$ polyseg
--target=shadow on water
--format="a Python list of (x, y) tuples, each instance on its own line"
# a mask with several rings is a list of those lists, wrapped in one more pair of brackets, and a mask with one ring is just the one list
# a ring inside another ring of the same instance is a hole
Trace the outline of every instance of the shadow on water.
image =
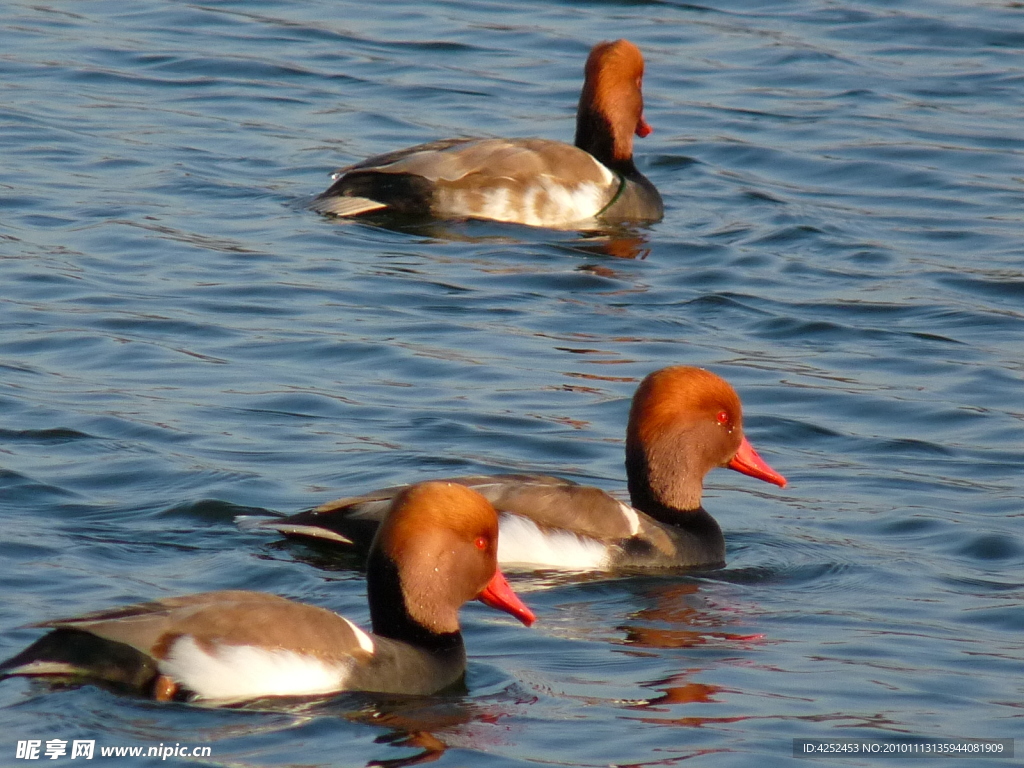
[(366, 226), (430, 240), (479, 245), (496, 245), (554, 247), (565, 252), (621, 259), (644, 260), (650, 255), (649, 236), (644, 228), (621, 225), (612, 225), (582, 229), (545, 229), (510, 223), (470, 219), (439, 220), (424, 216), (415, 216), (391, 213), (369, 213), (354, 219), (342, 219), (332, 216), (324, 217), (340, 226)]
[(623, 632), (623, 638), (618, 642), (632, 649), (683, 649), (709, 645), (734, 647), (738, 644), (755, 642), (762, 639), (764, 635), (735, 633), (726, 629), (731, 622), (728, 612), (709, 610), (700, 594), (701, 586), (698, 581), (673, 581), (662, 584), (652, 584), (643, 591), (643, 599), (649, 605), (630, 614), (629, 621), (616, 627)]
[[(186, 729), (193, 716), (205, 716), (208, 738), (221, 745), (219, 751), (230, 749), (229, 740), (270, 731), (281, 731), (293, 746), (309, 738), (323, 728), (337, 729), (337, 720), (359, 726), (368, 726), (381, 733), (372, 739), (374, 743), (415, 750), (412, 754), (388, 759), (372, 759), (366, 765), (394, 768), (437, 761), (450, 746), (478, 748), (499, 738), (485, 732), (511, 713), (508, 708), (521, 698), (514, 689), (485, 700), (470, 700), (466, 684), (459, 682), (444, 692), (428, 696), (411, 696), (354, 692), (316, 697), (269, 697), (230, 704), (154, 702), (133, 692), (96, 681), (85, 682), (68, 679), (33, 679), (27, 682), (32, 695), (48, 696), (62, 692), (67, 696), (78, 697), (80, 706), (99, 701), (105, 709), (129, 706), (140, 724), (147, 721), (147, 711), (154, 717), (153, 726), (168, 744), (174, 740), (174, 724)], [(137, 735), (143, 738), (151, 737), (144, 725)], [(208, 718), (215, 718), (220, 725), (211, 725)]]
[(427, 696), (408, 696), (362, 693), (353, 693), (317, 698), (272, 698), (249, 701), (230, 708), (235, 711), (293, 715), (305, 719), (336, 718), (386, 731), (374, 738), (374, 743), (417, 750), (412, 754), (402, 757), (371, 760), (367, 765), (391, 768), (428, 763), (438, 760), (450, 746), (474, 747), (474, 742), (489, 738), (480, 733), (480, 726), (486, 728), (497, 725), (508, 713), (503, 709), (499, 700), (485, 702), (468, 699), (465, 684), (460, 682), (444, 693)]

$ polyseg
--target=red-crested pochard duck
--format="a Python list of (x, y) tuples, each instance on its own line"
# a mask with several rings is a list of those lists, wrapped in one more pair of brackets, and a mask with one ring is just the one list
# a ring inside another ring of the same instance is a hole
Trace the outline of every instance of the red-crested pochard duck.
[(373, 634), (366, 633), (348, 620), (327, 610), (265, 593), (231, 590), (172, 597), (34, 625), (54, 630), (0, 666), (0, 676), (18, 675), (94, 679), (161, 699), (227, 702), (263, 697), (317, 695), (349, 690), (428, 695), (461, 680), (467, 662), (457, 613), (465, 602), (475, 599), (511, 614), (529, 626), (536, 618), (511, 589), (496, 565), (498, 529), (496, 511), (481, 495), (459, 484), (429, 482), (402, 488), (373, 540), (367, 564), (367, 586)]
[[(723, 466), (784, 488), (787, 481), (758, 455), (743, 434), (740, 399), (733, 388), (719, 376), (700, 368), (677, 366), (656, 371), (644, 379), (634, 395), (627, 428), (626, 466), (631, 507), (600, 489), (549, 476), (523, 474), (450, 478), (448, 482), (461, 483), (483, 494), (498, 510), (500, 530), (498, 560), (503, 565), (592, 570), (604, 570), (622, 567), (721, 567), (725, 560), (725, 541), (719, 525), (701, 506), (703, 478), (713, 468)], [(243, 528), (269, 528), (290, 536), (316, 538), (364, 549), (401, 487), (393, 487), (355, 497), (344, 498), (280, 520), (255, 517), (238, 519)]]
[(460, 138), (437, 141), (373, 157), (335, 172), (335, 183), (311, 204), (315, 211), (348, 217), (384, 209), (398, 213), (446, 219), (485, 219), (553, 228), (577, 228), (600, 220), (607, 223), (660, 221), (664, 206), (656, 187), (636, 168), (633, 158), (633, 133), (643, 138), (652, 130), (643, 117), (642, 78), (645, 64), (638, 48), (625, 39), (596, 44), (585, 65), (585, 80), (578, 108), (575, 146), (547, 139)]

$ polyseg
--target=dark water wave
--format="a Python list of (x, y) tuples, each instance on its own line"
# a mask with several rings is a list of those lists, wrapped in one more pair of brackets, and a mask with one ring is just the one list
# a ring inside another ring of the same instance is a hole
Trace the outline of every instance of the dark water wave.
[[(24, 624), (135, 600), (215, 588), (267, 589), (368, 620), (359, 558), (236, 529), (235, 515), (291, 512), (386, 484), (487, 470), (555, 473), (624, 493), (623, 438), (630, 394), (649, 370), (676, 362), (709, 367), (729, 379), (743, 395), (747, 436), (791, 482), (781, 490), (721, 469), (709, 474), (705, 504), (727, 533), (729, 566), (713, 573), (584, 575), (517, 571), (510, 578), (541, 620), (529, 631), (476, 604), (463, 611), (470, 661), (465, 692), (410, 701), (360, 695), (251, 703), (235, 710), (153, 705), (90, 686), (55, 691), (19, 680), (0, 683), (0, 762), (13, 760), (18, 739), (95, 739), (98, 746), (210, 744), (213, 764), (558, 765), (792, 764), (792, 737), (1013, 737), (1020, 719), (1024, 540), (1021, 535), (1022, 285), (1021, 22), (1015, 4), (759, 2), (397, 3), (381, 8), (347, 3), (109, 4), (9, 4), (0, 9), (0, 155), (0, 555), (0, 653), (11, 654), (38, 635)], [(630, 37), (646, 53), (646, 115), (656, 133), (637, 142), (637, 162), (666, 198), (666, 220), (649, 228), (570, 233), (474, 222), (328, 221), (306, 210), (335, 168), (374, 153), (452, 135), (571, 136), (583, 59), (595, 40)]]

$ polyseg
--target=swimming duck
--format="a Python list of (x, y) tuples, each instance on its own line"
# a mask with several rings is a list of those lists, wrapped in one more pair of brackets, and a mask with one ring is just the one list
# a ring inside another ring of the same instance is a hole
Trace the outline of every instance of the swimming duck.
[(655, 186), (637, 169), (633, 159), (633, 135), (646, 137), (652, 130), (643, 115), (642, 80), (645, 62), (637, 46), (622, 39), (595, 45), (586, 62), (584, 84), (577, 112), (575, 145), (545, 139), (451, 138), (379, 155), (335, 172), (335, 183), (313, 201), (312, 208), (319, 212), (347, 218), (378, 210), (443, 219), (485, 219), (551, 228), (578, 228), (599, 221), (610, 223), (659, 221), (663, 215), (663, 203)]
[(405, 487), (397, 493), (370, 546), (367, 569), (367, 587), (373, 633), (369, 633), (332, 611), (265, 593), (237, 590), (209, 592), (156, 600), (33, 625), (53, 630), (18, 655), (0, 664), (0, 677), (16, 675), (98, 680), (161, 700), (205, 700), (220, 703), (272, 696), (306, 696), (353, 690), (426, 695), (456, 684), (464, 674), (466, 656), (457, 613), (465, 602), (475, 599), (509, 613), (529, 626), (536, 618), (513, 592), (496, 564), (498, 528), (495, 510), (481, 495), (460, 484), (428, 482)]
[[(500, 529), (498, 560), (502, 565), (591, 570), (605, 570), (624, 567), (721, 567), (725, 561), (725, 540), (719, 524), (702, 506), (703, 478), (714, 467), (725, 467), (784, 488), (787, 481), (760, 457), (743, 433), (741, 403), (736, 391), (720, 376), (698, 367), (673, 366), (650, 373), (640, 384), (632, 400), (626, 434), (626, 471), (630, 505), (600, 489), (553, 476), (525, 474), (455, 477), (446, 481), (469, 486), (483, 495), (498, 509)], [(240, 517), (242, 527), (272, 529), (289, 536), (314, 538), (360, 549), (366, 548), (402, 485), (322, 504), (311, 510), (285, 518)]]

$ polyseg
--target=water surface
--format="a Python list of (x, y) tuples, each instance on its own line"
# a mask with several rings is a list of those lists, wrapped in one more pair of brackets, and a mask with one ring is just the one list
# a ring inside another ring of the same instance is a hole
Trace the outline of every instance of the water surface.
[[(1024, 397), (1024, 159), (1020, 139), (1024, 18), (1014, 2), (589, 2), (462, 3), (236, 2), (8, 3), (0, 10), (0, 487), (2, 531), (0, 654), (7, 657), (39, 634), (21, 625), (134, 600), (219, 588), (264, 589), (367, 619), (363, 580), (351, 560), (235, 529), (232, 517), (251, 508), (292, 512), (346, 493), (452, 473), (540, 470), (623, 491), (623, 433), (630, 394), (644, 374), (667, 364), (703, 365), (728, 378), (744, 398), (747, 436), (791, 484), (783, 490), (719, 469), (708, 477), (706, 505), (727, 533), (729, 567), (713, 573), (586, 578), (524, 572), (512, 580), (540, 617), (533, 630), (476, 604), (462, 612), (471, 659), (465, 695), (409, 701), (352, 695), (311, 702), (264, 702), (241, 712), (149, 704), (90, 687), (49, 693), (22, 680), (0, 683), (0, 764), (13, 764), (17, 739), (94, 739), (98, 746), (210, 745), (213, 758), (137, 761), (141, 765), (354, 765), (437, 757), (436, 766), (793, 765), (792, 738), (1013, 737), (1024, 733), (1022, 481)], [(584, 57), (594, 41), (625, 35), (647, 56), (646, 114), (656, 133), (637, 143), (638, 163), (666, 198), (663, 223), (603, 237), (477, 223), (393, 228), (321, 219), (304, 208), (340, 164), (413, 143), (457, 135), (533, 135), (570, 140)]]

